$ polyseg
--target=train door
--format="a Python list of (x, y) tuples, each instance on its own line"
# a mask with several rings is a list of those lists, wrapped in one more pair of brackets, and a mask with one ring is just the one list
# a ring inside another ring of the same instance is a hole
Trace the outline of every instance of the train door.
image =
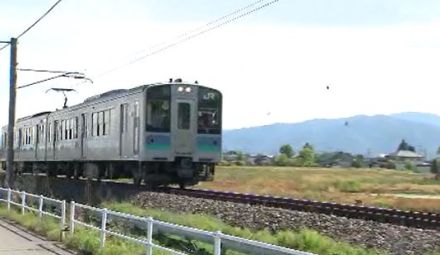
[(52, 136), (52, 148), (53, 156), (53, 160), (56, 160), (56, 147), (57, 141), (59, 137), (59, 128), (58, 121), (54, 121)]
[(34, 135), (35, 135), (34, 137), (35, 141), (34, 145), (35, 159), (38, 160), (39, 160), (39, 151), (40, 135), (40, 129), (41, 125), (37, 125), (32, 128), (35, 130)]
[(140, 116), (139, 103), (137, 100), (134, 104), (133, 115), (133, 151), (134, 155), (138, 155), (139, 153), (139, 146), (140, 126)]
[(46, 126), (43, 122), (43, 124), (39, 125), (36, 126), (35, 143), (35, 159), (39, 161), (42, 160), (44, 160), (45, 153), (45, 132)]
[(129, 137), (129, 117), (128, 113), (129, 105), (127, 104), (121, 104), (120, 107), (120, 139), (119, 153), (120, 157), (126, 157), (130, 155), (131, 155), (130, 149), (131, 149)]
[(80, 140), (81, 154), (81, 158), (85, 158), (86, 156), (86, 145), (87, 131), (86, 114), (84, 113), (82, 114), (81, 115), (81, 121)]
[(195, 124), (195, 104), (193, 100), (177, 100), (177, 113), (174, 118), (176, 118), (173, 122), (175, 126), (174, 129), (175, 130), (173, 139), (174, 141), (175, 154), (183, 156), (188, 155), (188, 156), (192, 155), (194, 148), (194, 144)]

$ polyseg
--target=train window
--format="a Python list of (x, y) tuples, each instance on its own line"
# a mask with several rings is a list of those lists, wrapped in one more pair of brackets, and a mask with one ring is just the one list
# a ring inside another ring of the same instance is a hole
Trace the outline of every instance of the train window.
[(61, 121), (60, 130), (60, 140), (64, 140), (64, 136), (65, 122), (64, 120)]
[(54, 121), (53, 131), (54, 133), (54, 142), (58, 141), (60, 139), (59, 126), (59, 121)]
[(178, 106), (178, 128), (181, 129), (186, 129), (186, 130), (190, 128), (190, 104), (188, 103), (179, 103)]
[(139, 103), (137, 100), (134, 104), (134, 134), (133, 139), (134, 137), (133, 147), (134, 145), (133, 150), (135, 154), (138, 154), (139, 150), (139, 115), (140, 117), (139, 108)]
[(152, 87), (147, 89), (146, 124), (146, 130), (152, 132), (170, 132), (170, 104), (171, 86), (158, 86)]
[(68, 119), (70, 120), (67, 120), (68, 125), (67, 126), (67, 139), (70, 140), (72, 139), (72, 119)]
[(3, 148), (6, 148), (7, 144), (7, 134), (5, 131), (3, 134), (3, 139), (2, 140), (3, 144)]
[(52, 124), (50, 123), (48, 123), (47, 136), (48, 134), (47, 138), (48, 142), (51, 142), (52, 126)]
[(97, 113), (92, 113), (92, 136), (96, 136), (98, 132), (97, 129), (98, 131), (97, 117)]
[(108, 135), (110, 130), (110, 110), (107, 110), (103, 112), (104, 116), (102, 117), (104, 118), (103, 121), (103, 133), (101, 134), (106, 135)]
[(31, 134), (32, 139), (31, 143), (34, 144), (36, 144), (38, 139), (38, 131), (37, 126), (35, 126), (31, 128), (32, 136)]
[(38, 139), (37, 143), (38, 142), (43, 142), (44, 140), (45, 125), (43, 123), (40, 127)]
[(78, 138), (78, 117), (75, 117), (73, 120), (73, 138), (76, 139)]
[(22, 131), (23, 133), (22, 129), (19, 129), (17, 133), (16, 134), (16, 138), (18, 146), (19, 147), (21, 147), (23, 144), (23, 138)]
[(97, 132), (97, 136), (103, 135), (103, 120), (104, 116), (103, 112), (98, 112), (98, 123)]
[(38, 125), (34, 128), (36, 132), (35, 134), (35, 138), (34, 143), (37, 144), (39, 143), (40, 139), (41, 129), (40, 131), (41, 127), (42, 126)]
[(68, 138), (68, 120), (64, 120), (63, 133), (63, 140), (67, 140)]
[(124, 133), (127, 129), (128, 121), (127, 116), (128, 118), (128, 104), (122, 104), (121, 107), (121, 132)]
[[(100, 112), (92, 113), (92, 136), (99, 136), (108, 135), (110, 132), (111, 111), (112, 110), (106, 110)], [(77, 130), (77, 119), (76, 122), (76, 127), (75, 127)]]
[(207, 134), (221, 134), (221, 118), (222, 96), (218, 91), (206, 88), (199, 87), (198, 96), (198, 133)]

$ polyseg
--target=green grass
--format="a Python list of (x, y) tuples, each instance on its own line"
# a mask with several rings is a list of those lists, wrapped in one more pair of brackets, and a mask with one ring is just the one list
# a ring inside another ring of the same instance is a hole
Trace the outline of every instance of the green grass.
[[(81, 227), (76, 227), (74, 236), (70, 236), (70, 234), (66, 233), (63, 243), (69, 248), (79, 252), (79, 254), (89, 255), (93, 254), (102, 255), (114, 255), (129, 254), (138, 255), (145, 254), (145, 248), (141, 245), (136, 244), (132, 242), (126, 241), (118, 238), (108, 237), (106, 243), (105, 248), (101, 249), (99, 233), (93, 230), (85, 229)], [(58, 241), (60, 240), (60, 228), (59, 221), (50, 217), (44, 216), (40, 219), (36, 213), (28, 212), (23, 215), (19, 212), (13, 209), (8, 212), (6, 208), (1, 205), (0, 208), (0, 217), (8, 218), (14, 221), (32, 231), (41, 235), (46, 236), (49, 240)], [(168, 255), (169, 253), (161, 252), (163, 251), (154, 250), (154, 254), (163, 255)]]
[[(311, 230), (304, 229), (297, 231), (280, 231), (276, 233), (272, 233), (266, 230), (260, 231), (254, 231), (247, 229), (243, 229), (230, 226), (210, 216), (205, 215), (187, 214), (179, 214), (153, 209), (143, 209), (128, 203), (105, 203), (104, 206), (110, 209), (133, 214), (140, 216), (150, 216), (156, 219), (212, 231), (221, 230), (223, 233), (274, 244), (295, 249), (326, 255), (360, 255), (387, 254), (387, 253), (355, 246), (342, 242), (337, 241)], [(67, 247), (77, 251), (81, 254), (115, 255), (124, 254), (145, 254), (145, 248), (138, 244), (109, 236), (107, 238), (105, 248), (101, 249), (99, 234), (97, 231), (76, 227), (73, 237), (66, 233), (66, 237), (63, 241)], [(60, 231), (58, 222), (52, 218), (44, 217), (40, 220), (37, 215), (33, 213), (27, 213), (24, 215), (15, 210), (7, 211), (4, 207), (0, 206), (0, 216), (9, 218), (28, 228), (53, 240), (58, 240)], [(208, 255), (212, 254), (212, 245), (206, 244), (199, 242), (186, 240), (173, 236), (163, 235), (154, 235), (155, 243), (174, 248), (183, 244), (192, 244), (193, 250), (187, 250), (187, 254)], [(226, 251), (224, 255), (237, 255), (241, 253), (232, 251)], [(170, 254), (158, 250), (154, 250), (154, 254), (161, 255)], [(431, 252), (426, 255), (439, 255), (440, 253)]]
[(17, 222), (21, 225), (32, 231), (40, 234), (46, 236), (50, 240), (59, 240), (60, 236), (60, 226), (58, 222), (56, 222), (51, 218), (45, 216), (40, 220), (36, 214), (32, 213), (26, 213), (23, 215), (15, 210), (12, 209), (8, 212), (6, 208), (0, 205), (0, 217), (5, 217), (13, 220)]
[[(274, 233), (267, 230), (254, 231), (254, 230), (239, 228), (231, 226), (211, 216), (198, 214), (179, 214), (156, 209), (148, 209), (140, 208), (129, 203), (106, 203), (102, 205), (109, 209), (146, 217), (152, 217), (156, 219), (181, 225), (193, 227), (209, 231), (215, 231), (219, 230), (223, 233), (253, 240), (256, 240), (277, 245), (324, 255), (357, 255), (388, 254), (380, 251), (366, 249), (348, 244), (344, 242), (337, 241), (322, 235), (315, 231), (304, 229), (297, 231), (281, 231)], [(226, 254), (238, 254), (230, 252)]]

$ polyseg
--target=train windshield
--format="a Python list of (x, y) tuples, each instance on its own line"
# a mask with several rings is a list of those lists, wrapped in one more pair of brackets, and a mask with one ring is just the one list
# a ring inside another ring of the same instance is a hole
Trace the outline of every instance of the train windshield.
[(155, 132), (170, 132), (170, 110), (171, 86), (155, 86), (147, 89), (147, 100), (146, 121), (147, 119), (146, 127), (146, 131)]
[(218, 91), (211, 89), (199, 87), (198, 94), (198, 133), (203, 134), (221, 134), (221, 118), (222, 96)]

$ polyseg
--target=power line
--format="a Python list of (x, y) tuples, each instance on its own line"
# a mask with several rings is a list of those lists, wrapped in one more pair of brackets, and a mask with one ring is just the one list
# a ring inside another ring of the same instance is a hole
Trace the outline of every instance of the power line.
[[(168, 49), (176, 46), (182, 43), (195, 38), (216, 29), (242, 18), (269, 6), (279, 1), (280, 0), (273, 0), (250, 10), (246, 12), (222, 22), (218, 23), (218, 22), (223, 20), (240, 12), (258, 4), (259, 3), (264, 2), (264, 0), (259, 0), (255, 2), (239, 9), (233, 12), (208, 23), (205, 26), (197, 28), (188, 32), (184, 33), (177, 37), (182, 39), (169, 43), (162, 47), (156, 50), (152, 51), (145, 55), (137, 58), (127, 63), (104, 72), (98, 75), (95, 79), (116, 71), (129, 65), (133, 64), (142, 60), (148, 57), (155, 55)], [(214, 27), (210, 25), (217, 23)], [(198, 31), (197, 34), (193, 32)]]
[(40, 69), (23, 68), (17, 68), (17, 71), (24, 71), (35, 72), (52, 73), (69, 73), (69, 71), (52, 70)]
[[(28, 32), (31, 29), (37, 24), (46, 16), (63, 0), (57, 0), (57, 2), (56, 2), (41, 16), (32, 24), (20, 34), (16, 37), (18, 39)], [(8, 44), (7, 44), (1, 48), (0, 47), (0, 51), (10, 45)]]
[[(212, 25), (231, 16), (232, 16), (249, 8), (267, 0), (259, 0), (252, 3), (238, 9), (232, 12), (220, 17), (192, 30), (189, 30), (183, 33), (176, 36), (171, 39), (174, 41), (187, 36), (190, 34), (194, 33)], [(139, 51), (134, 54), (137, 54), (147, 52), (152, 50), (163, 45), (167, 44), (167, 41), (164, 41), (154, 45), (148, 49)]]
[(1, 51), (6, 48), (10, 45), (10, 42), (4, 45), (4, 46), (0, 48), (0, 52)]

